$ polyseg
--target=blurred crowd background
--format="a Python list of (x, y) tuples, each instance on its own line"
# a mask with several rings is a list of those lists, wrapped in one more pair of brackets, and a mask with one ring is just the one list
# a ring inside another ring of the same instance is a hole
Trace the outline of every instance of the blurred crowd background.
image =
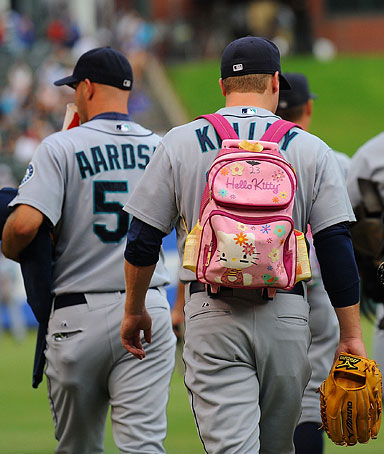
[(2, 1), (0, 24), (0, 154), (2, 162), (10, 164), (17, 180), (19, 180), (35, 148), (42, 138), (61, 128), (65, 103), (73, 101), (73, 91), (67, 87), (59, 88), (53, 86), (53, 81), (70, 73), (77, 58), (88, 49), (100, 46), (111, 45), (127, 55), (133, 66), (135, 77), (134, 94), (130, 108), (131, 113), (151, 108), (144, 94), (140, 93), (141, 81), (148, 59), (148, 54), (154, 55), (163, 63), (218, 57), (227, 43), (236, 37), (248, 34), (257, 34), (276, 39), (284, 52), (311, 52), (312, 43), (308, 15), (305, 7), (294, 10), (294, 5), (306, 2), (244, 1), (173, 1), (169, 2), (93, 0), (72, 1), (54, 0), (30, 0)]
[[(323, 18), (323, 33), (330, 33), (327, 19), (358, 17), (360, 21), (362, 16), (381, 18), (381, 28), (384, 23), (384, 2), (380, 0), (236, 0), (69, 0), (0, 0), (0, 162), (10, 165), (15, 178), (19, 181), (35, 148), (42, 138), (61, 128), (66, 103), (73, 100), (73, 91), (67, 87), (59, 88), (53, 86), (53, 81), (70, 73), (76, 60), (83, 52), (94, 47), (111, 45), (127, 55), (134, 69), (135, 83), (130, 109), (131, 114), (151, 110), (151, 105), (142, 89), (141, 81), (148, 66), (148, 56), (155, 56), (164, 65), (196, 59), (218, 58), (226, 44), (235, 38), (249, 34), (264, 36), (278, 43), (282, 55), (314, 53), (320, 58), (332, 57), (337, 45), (346, 47), (344, 42), (334, 44), (332, 40), (319, 36), (319, 18)], [(356, 29), (361, 43), (368, 37)], [(382, 33), (370, 42), (379, 45)], [(339, 35), (346, 36), (346, 24), (343, 31), (338, 25)]]
[[(249, 34), (267, 37), (277, 44), (283, 56), (299, 54), (313, 54), (317, 58), (330, 59), (339, 51), (384, 51), (383, 27), (384, 23), (384, 2), (380, 0), (208, 0), (0, 0), (0, 187), (17, 186), (36, 147), (42, 139), (62, 127), (66, 104), (74, 101), (74, 92), (69, 87), (53, 87), (53, 81), (70, 74), (78, 57), (91, 48), (110, 45), (125, 53), (133, 66), (135, 81), (129, 107), (130, 115), (145, 125), (145, 118), (159, 108), (145, 83), (145, 72), (150, 71), (153, 57), (163, 66), (186, 61), (218, 58), (226, 45), (235, 38)], [(22, 284), (15, 268), (1, 258), (0, 263), (0, 303), (9, 307), (21, 306), (26, 300), (18, 290)], [(21, 340), (25, 333), (19, 311), (0, 309), (0, 325), (13, 326), (15, 338)], [(159, 132), (174, 125), (160, 123), (150, 126)], [(160, 120), (163, 116), (157, 111), (156, 116)], [(375, 26), (382, 31), (377, 35)]]

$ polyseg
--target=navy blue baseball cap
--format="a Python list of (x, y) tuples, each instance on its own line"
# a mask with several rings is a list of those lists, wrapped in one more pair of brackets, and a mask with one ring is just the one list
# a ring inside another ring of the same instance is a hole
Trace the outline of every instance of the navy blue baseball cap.
[(74, 83), (79, 82), (87, 78), (92, 82), (116, 87), (125, 90), (131, 90), (133, 82), (133, 74), (131, 66), (127, 58), (120, 52), (110, 47), (103, 47), (90, 50), (80, 56), (74, 68), (72, 75), (53, 82), (57, 86), (68, 85), (72, 87)]
[(221, 64), (221, 79), (232, 77), (241, 76), (251, 74), (273, 74), (277, 71), (279, 72), (280, 86), (280, 90), (289, 90), (291, 87), (287, 81), (281, 73), (280, 54), (278, 47), (271, 41), (265, 38), (252, 36), (247, 36), (238, 39), (230, 43), (225, 49), (222, 55)]
[(309, 99), (316, 99), (317, 97), (315, 94), (311, 93), (307, 79), (303, 74), (299, 73), (284, 73), (284, 76), (291, 86), (291, 90), (282, 92), (279, 95), (279, 100), (278, 109), (286, 109), (297, 106), (305, 104)]

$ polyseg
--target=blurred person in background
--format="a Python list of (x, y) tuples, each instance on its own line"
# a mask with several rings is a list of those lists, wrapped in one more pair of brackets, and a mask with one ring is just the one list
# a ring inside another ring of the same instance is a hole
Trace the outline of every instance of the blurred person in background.
[[(322, 423), (320, 412), (320, 402), (317, 390), (322, 382), (327, 378), (333, 363), (334, 356), (339, 340), (339, 327), (335, 311), (331, 304), (329, 297), (325, 289), (320, 270), (320, 266), (314, 249), (312, 236), (309, 229), (307, 238), (310, 248), (309, 252), (312, 276), (311, 280), (307, 284), (307, 300), (310, 306), (309, 323), (312, 338), (308, 353), (312, 371), (310, 380), (303, 394), (302, 407), (302, 413), (294, 434), (295, 450), (296, 454), (322, 454), (324, 449), (323, 430), (319, 430)], [(283, 73), (291, 86), (291, 90), (280, 91), (279, 102), (276, 114), (286, 120), (299, 124), (304, 130), (309, 131), (313, 110), (313, 101), (317, 96), (311, 93), (307, 78), (302, 73)], [(349, 158), (343, 153), (337, 152), (336, 157), (345, 179)]]
[[(5, 316), (7, 316), (9, 329), (13, 337), (16, 341), (21, 342), (25, 337), (27, 332), (26, 321), (23, 308), (26, 302), (26, 297), (20, 268), (18, 264), (13, 261), (8, 259), (0, 252), (0, 308)], [(8, 164), (0, 163), (0, 188), (7, 187), (15, 187), (17, 184), (12, 171)], [(0, 335), (3, 328), (2, 323), (0, 320)]]
[(352, 226), (351, 231), (361, 282), (361, 305), (363, 313), (370, 321), (374, 320), (375, 326), (373, 338), (373, 355), (376, 362), (384, 367), (384, 282), (378, 279), (377, 271), (379, 264), (384, 261), (384, 147), (384, 132), (380, 132), (361, 146), (352, 157), (347, 179), (347, 187), (350, 199), (355, 211), (357, 222)]
[[(15, 340), (21, 342), (25, 337), (27, 332), (26, 319), (24, 312), (24, 306), (26, 302), (26, 297), (24, 289), (20, 266), (16, 263), (4, 257), (4, 255), (0, 253), (0, 306), (7, 315), (9, 330)], [(0, 322), (0, 332), (3, 330)]]
[(27, 102), (32, 90), (33, 82), (33, 74), (30, 66), (26, 63), (22, 61), (17, 61), (10, 66), (7, 75), (7, 82), (1, 93), (0, 102), (0, 108), (2, 113), (11, 116), (15, 120), (24, 106)]
[(28, 15), (17, 11), (6, 6), (3, 6), (3, 11), (1, 11), (2, 33), (2, 44), (6, 50), (11, 56), (16, 57), (22, 56), (32, 48), (35, 43), (36, 36), (34, 23)]
[(121, 15), (118, 19), (116, 29), (116, 37), (118, 45), (121, 50), (127, 57), (131, 63), (133, 71), (135, 75), (135, 84), (137, 79), (139, 86), (140, 86), (144, 71), (150, 55), (156, 32), (154, 24), (140, 16), (136, 10), (132, 9), (129, 9), (125, 11), (123, 10)]

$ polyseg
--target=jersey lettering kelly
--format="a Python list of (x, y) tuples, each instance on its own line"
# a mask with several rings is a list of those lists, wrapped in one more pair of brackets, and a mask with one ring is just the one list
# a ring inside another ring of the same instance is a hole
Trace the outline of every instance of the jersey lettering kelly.
[(77, 163), (82, 179), (89, 177), (102, 172), (113, 170), (138, 168), (144, 170), (148, 164), (151, 156), (155, 150), (155, 147), (150, 148), (148, 145), (142, 144), (135, 146), (132, 144), (123, 144), (118, 147), (113, 144), (106, 144), (102, 146), (91, 147), (87, 153), (84, 151), (79, 151), (75, 153)]
[[(210, 150), (217, 150), (221, 148), (221, 139), (211, 126), (206, 126), (202, 128), (195, 130), (196, 136), (202, 153), (204, 153)], [(293, 131), (288, 131), (284, 137), (283, 143), (281, 147), (282, 150), (286, 151), (288, 146), (291, 141), (299, 132)], [(254, 134), (256, 125), (256, 122), (251, 122), (249, 125), (248, 135), (247, 140), (255, 140)], [(231, 125), (239, 136), (239, 124), (235, 122)], [(210, 138), (215, 134), (215, 139), (214, 141)], [(271, 125), (268, 123), (266, 129)]]

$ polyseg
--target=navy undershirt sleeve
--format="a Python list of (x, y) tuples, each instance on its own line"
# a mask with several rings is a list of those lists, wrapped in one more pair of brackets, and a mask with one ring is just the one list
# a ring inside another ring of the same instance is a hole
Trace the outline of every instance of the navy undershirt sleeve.
[(133, 216), (127, 236), (126, 248), (124, 254), (125, 259), (131, 264), (135, 266), (149, 266), (157, 263), (159, 256), (163, 237), (167, 235), (158, 229), (134, 217)]
[(315, 250), (320, 266), (324, 286), (334, 307), (345, 307), (357, 304), (359, 301), (359, 277), (353, 249), (349, 227), (347, 223), (339, 223), (322, 230), (313, 236)]

